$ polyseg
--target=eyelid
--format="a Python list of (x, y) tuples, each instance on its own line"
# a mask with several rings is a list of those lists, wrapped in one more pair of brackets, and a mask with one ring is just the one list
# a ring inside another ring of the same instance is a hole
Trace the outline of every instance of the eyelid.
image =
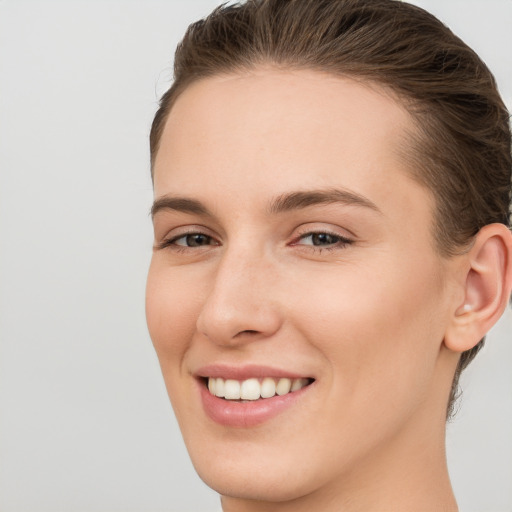
[[(303, 234), (294, 240), (291, 245), (298, 246), (305, 246), (316, 250), (323, 249), (332, 249), (349, 245), (354, 243), (354, 240), (350, 239), (339, 234), (333, 233), (326, 231), (312, 231)], [(300, 241), (319, 234), (323, 234), (331, 236), (337, 239), (336, 241), (323, 245), (308, 244), (304, 243), (301, 244)]]
[[(222, 245), (216, 234), (212, 233), (210, 229), (200, 225), (187, 225), (185, 226), (177, 227), (169, 231), (160, 241), (156, 241), (154, 246), (156, 250), (171, 247), (175, 249), (190, 250), (197, 250), (202, 248)], [(298, 232), (289, 243), (288, 245), (308, 247), (309, 250), (334, 249), (353, 244), (356, 240), (350, 235), (345, 234), (349, 230), (342, 230), (346, 232), (341, 234), (338, 230), (317, 225), (321, 223), (308, 223), (298, 228)], [(176, 241), (189, 235), (203, 235), (211, 239), (212, 243), (203, 246), (191, 247), (185, 245), (175, 244)], [(315, 234), (326, 234), (338, 239), (337, 241), (326, 245), (301, 244), (300, 241)]]
[[(335, 254), (346, 250), (357, 241), (357, 237), (349, 230), (333, 224), (322, 222), (308, 222), (296, 227), (292, 240), (287, 244), (291, 247), (307, 256), (315, 257), (330, 253)], [(313, 243), (302, 243), (301, 241), (316, 234), (327, 234), (337, 239), (331, 243), (316, 245)]]
[[(212, 234), (211, 231), (203, 226), (197, 225), (189, 225), (175, 228), (170, 231), (159, 241), (155, 242), (155, 249), (162, 249), (172, 247), (183, 250), (192, 249), (197, 250), (198, 248), (175, 244), (174, 242), (179, 239), (191, 235), (205, 235), (214, 241), (214, 244), (209, 244), (209, 246), (216, 246), (221, 245), (216, 235)], [(202, 247), (208, 247), (207, 245)]]
[[(190, 236), (196, 236), (198, 235), (203, 236), (210, 241), (215, 240), (209, 235), (204, 234), (206, 233), (187, 233), (172, 238), (172, 239), (168, 240), (168, 243), (174, 245), (182, 247), (189, 247), (188, 245), (184, 244), (179, 244), (178, 241), (183, 239), (187, 239)], [(217, 245), (219, 244), (215, 244), (209, 243), (205, 245)], [(200, 246), (195, 246), (198, 247)]]
[(310, 222), (296, 228), (296, 232), (299, 234), (294, 234), (293, 237), (292, 244), (309, 235), (318, 234), (328, 234), (350, 243), (357, 241), (357, 236), (346, 228), (325, 226), (325, 223), (314, 222)]

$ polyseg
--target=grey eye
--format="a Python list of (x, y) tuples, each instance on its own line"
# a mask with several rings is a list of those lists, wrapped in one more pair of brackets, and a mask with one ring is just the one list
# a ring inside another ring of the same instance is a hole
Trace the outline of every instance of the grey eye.
[(176, 245), (190, 247), (199, 247), (203, 246), (210, 245), (212, 241), (212, 237), (201, 233), (191, 233), (193, 234), (188, 234), (180, 237), (174, 240), (174, 244)]
[(328, 245), (336, 243), (339, 241), (339, 237), (337, 237), (328, 233), (313, 233), (311, 236), (312, 244), (316, 246), (323, 245)]
[(306, 235), (301, 238), (301, 242), (305, 245), (321, 246), (326, 245), (331, 245), (340, 242), (341, 237), (327, 233), (318, 232), (320, 233), (310, 233)]

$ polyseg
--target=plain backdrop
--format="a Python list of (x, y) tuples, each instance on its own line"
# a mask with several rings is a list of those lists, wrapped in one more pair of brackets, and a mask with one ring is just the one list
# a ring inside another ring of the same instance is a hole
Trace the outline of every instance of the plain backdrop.
[[(206, 512), (220, 510), (218, 497), (198, 479), (188, 459), (167, 396), (145, 324), (144, 311), (145, 277), (151, 253), (152, 233), (148, 211), (153, 197), (149, 175), (147, 136), (158, 99), (171, 82), (173, 50), (188, 24), (209, 12), (218, 2), (211, 0), (157, 0), (49, 1), (0, 0), (0, 511), (5, 512)], [(511, 512), (512, 506), (512, 316), (510, 309), (489, 336), (487, 346), (464, 376), (462, 408), (448, 430), (449, 468), (462, 512)], [(418, 0), (478, 51), (495, 74), (507, 104), (512, 107), (512, 0)]]

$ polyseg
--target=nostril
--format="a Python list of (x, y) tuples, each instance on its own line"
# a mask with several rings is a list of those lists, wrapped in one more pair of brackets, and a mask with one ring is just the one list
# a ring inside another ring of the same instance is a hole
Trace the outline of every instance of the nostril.
[(256, 330), (245, 330), (238, 332), (234, 337), (234, 338), (246, 336), (250, 336), (254, 337), (256, 335), (260, 334), (260, 332)]

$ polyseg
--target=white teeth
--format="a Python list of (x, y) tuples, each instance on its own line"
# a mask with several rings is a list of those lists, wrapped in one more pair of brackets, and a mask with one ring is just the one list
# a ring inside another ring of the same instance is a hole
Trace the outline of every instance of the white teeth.
[(276, 389), (276, 393), (281, 396), (286, 394), (290, 392), (291, 388), (291, 380), (287, 378), (281, 378), (277, 384)]
[(255, 378), (254, 378), (243, 381), (240, 387), (240, 395), (241, 399), (250, 400), (256, 400), (260, 398), (260, 386), (259, 381)]
[(260, 393), (262, 398), (269, 398), (274, 396), (276, 392), (276, 385), (274, 379), (270, 378), (264, 378), (261, 384), (261, 389)]
[(308, 380), (303, 378), (298, 378), (300, 379), (294, 379), (291, 386), (291, 391), (293, 392), (301, 389), (301, 388), (306, 386), (308, 382)]
[(224, 394), (224, 398), (232, 400), (236, 400), (240, 399), (240, 389), (241, 387), (239, 381), (229, 379), (225, 381)]
[(210, 393), (215, 396), (229, 400), (257, 400), (260, 398), (270, 398), (276, 395), (282, 396), (288, 393), (297, 391), (308, 385), (308, 379), (304, 378), (291, 379), (287, 378), (276, 379), (268, 377), (261, 380), (254, 378), (247, 379), (243, 381), (238, 381), (233, 379), (213, 378), (208, 378), (208, 388)]
[(208, 380), (208, 388), (211, 394), (213, 395), (217, 394), (215, 393), (216, 383), (216, 379), (211, 378), (209, 379)]
[(210, 378), (209, 381), (214, 379), (215, 383), (215, 396), (220, 397), (224, 397), (224, 379), (221, 378), (213, 379)]

